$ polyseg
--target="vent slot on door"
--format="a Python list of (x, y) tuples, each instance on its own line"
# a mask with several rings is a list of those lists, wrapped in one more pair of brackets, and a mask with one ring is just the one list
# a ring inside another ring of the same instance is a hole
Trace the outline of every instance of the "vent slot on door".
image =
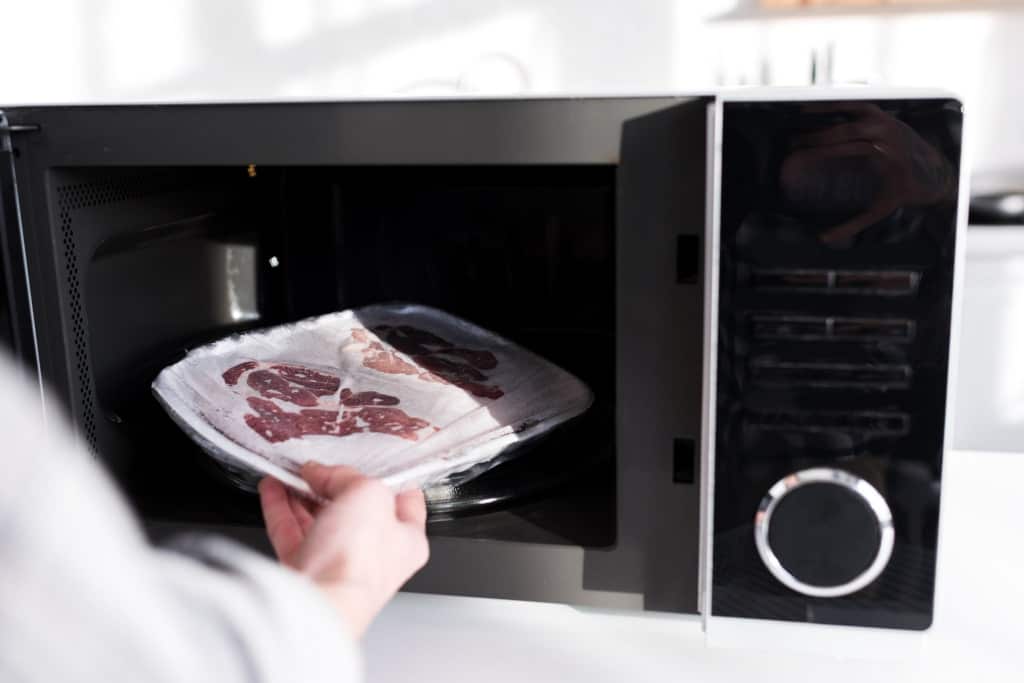
[(917, 290), (921, 274), (915, 271), (900, 270), (829, 270), (794, 268), (778, 269), (758, 269), (752, 271), (752, 283), (755, 289), (830, 294), (902, 296), (914, 294)]
[(751, 377), (755, 382), (772, 385), (829, 388), (856, 388), (882, 390), (907, 388), (910, 384), (911, 376), (911, 368), (905, 364), (869, 364), (826, 362), (784, 361), (767, 358), (754, 358), (749, 365)]
[(886, 341), (907, 343), (913, 339), (916, 327), (912, 320), (893, 318), (868, 318), (771, 314), (756, 314), (751, 317), (751, 333), (754, 340), (803, 341)]

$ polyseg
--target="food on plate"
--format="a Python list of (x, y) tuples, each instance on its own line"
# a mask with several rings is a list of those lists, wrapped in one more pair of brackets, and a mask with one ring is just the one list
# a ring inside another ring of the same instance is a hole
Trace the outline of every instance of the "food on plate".
[[(399, 488), (432, 484), (457, 472), (480, 472), (508, 455), (509, 447), (538, 435), (585, 411), (593, 399), (587, 386), (550, 362), (493, 333), (436, 309), (408, 304), (368, 306), (230, 337), (193, 351), (160, 374), (153, 386), (156, 396), (179, 425), (214, 458), (232, 472), (245, 471), (255, 475), (270, 474), (301, 490), (303, 485), (295, 474), (302, 463), (347, 464)], [(253, 481), (238, 481), (249, 488)]]

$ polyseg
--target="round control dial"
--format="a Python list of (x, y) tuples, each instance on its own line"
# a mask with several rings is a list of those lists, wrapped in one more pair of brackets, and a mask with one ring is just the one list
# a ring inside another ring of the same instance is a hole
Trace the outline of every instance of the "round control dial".
[(838, 597), (852, 593), (868, 585), (880, 575), (890, 559), (894, 540), (892, 514), (882, 495), (866, 481), (846, 471), (830, 468), (812, 468), (788, 475), (774, 484), (762, 500), (755, 516), (754, 531), (756, 547), (765, 566), (783, 584), (800, 593), (815, 597)]

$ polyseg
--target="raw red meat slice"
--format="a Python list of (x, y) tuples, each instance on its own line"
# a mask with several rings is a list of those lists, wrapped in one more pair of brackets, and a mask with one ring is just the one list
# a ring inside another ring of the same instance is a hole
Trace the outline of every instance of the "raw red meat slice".
[[(276, 364), (266, 368), (250, 374), (247, 382), (249, 386), (260, 391), (278, 392), (278, 394), (264, 395), (270, 398), (280, 398), (302, 405), (311, 405), (307, 396), (295, 387), (289, 387), (288, 384), (297, 385), (315, 396), (328, 396), (337, 392), (340, 387), (340, 378), (331, 374), (296, 365)], [(222, 377), (227, 385), (232, 386), (236, 385), (243, 374), (258, 367), (258, 361), (247, 361), (234, 366), (223, 373)], [(284, 396), (289, 395), (294, 398), (288, 398)]]
[(344, 436), (363, 431), (358, 425), (355, 418), (346, 417), (338, 421), (338, 411), (315, 409), (303, 409), (296, 413), (287, 412), (272, 402), (258, 397), (250, 397), (247, 401), (250, 407), (255, 411), (257, 415), (245, 414), (245, 423), (268, 441), (274, 443), (309, 435), (321, 435)]
[(273, 365), (272, 369), (277, 370), (284, 379), (308, 389), (317, 396), (327, 396), (336, 393), (340, 387), (340, 378), (332, 375), (300, 366), (282, 365)]
[(318, 405), (317, 396), (311, 391), (303, 387), (293, 385), (277, 374), (269, 370), (257, 370), (248, 374), (247, 383), (249, 387), (256, 390), (265, 398), (282, 400), (304, 407), (314, 407)]
[(428, 331), (422, 330), (409, 325), (398, 325), (397, 331), (412, 341), (428, 346), (435, 346), (445, 348), (454, 346), (452, 343)]
[(457, 348), (452, 348), (439, 351), (435, 353), (457, 356), (467, 361), (476, 368), (483, 370), (490, 370), (496, 368), (498, 363), (497, 359), (494, 354), (488, 351), (476, 350)]
[(396, 405), (400, 402), (397, 397), (372, 391), (353, 393), (349, 388), (341, 391), (340, 397), (342, 404), (348, 407), (365, 406), (387, 406)]
[(243, 373), (258, 366), (258, 363), (254, 361), (247, 361), (234, 366), (223, 373), (222, 377), (226, 384), (230, 386), (235, 386)]
[(483, 381), (487, 379), (486, 375), (470, 365), (439, 356), (433, 355), (419, 355), (412, 357), (418, 364), (427, 369), (454, 383), (458, 381)]
[(409, 440), (418, 440), (417, 431), (430, 425), (428, 421), (410, 416), (400, 409), (391, 407), (366, 407), (353, 413), (359, 418), (366, 422), (371, 432), (390, 434)]
[[(340, 378), (326, 373), (295, 365), (274, 365), (267, 369), (258, 369), (259, 362), (250, 361), (234, 366), (222, 375), (227, 385), (237, 384), (243, 374), (247, 372), (246, 384), (259, 393), (261, 397), (251, 396), (245, 399), (255, 414), (245, 414), (244, 419), (247, 426), (272, 444), (309, 435), (345, 436), (366, 431), (388, 434), (409, 440), (418, 440), (417, 431), (431, 425), (428, 421), (410, 416), (400, 409), (393, 407), (401, 403), (398, 397), (374, 391), (353, 392), (349, 387), (341, 390), (339, 397), (343, 406), (355, 409), (340, 411), (320, 408), (321, 397), (332, 396), (339, 388)], [(276, 404), (275, 400), (290, 402), (302, 408), (296, 412), (291, 412)]]
[(503, 397), (505, 392), (498, 387), (493, 385), (487, 385), (471, 382), (454, 382), (452, 383), (475, 396), (494, 400)]
[(505, 393), (497, 386), (482, 383), (488, 378), (483, 373), (469, 365), (460, 363), (438, 356), (416, 356), (413, 360), (431, 371), (433, 375), (442, 379), (478, 397), (494, 399), (502, 397)]
[(304, 435), (323, 435), (344, 436), (361, 431), (355, 420), (343, 416), (342, 420), (338, 421), (338, 411), (310, 409), (301, 409), (297, 418), (298, 438)]
[(364, 351), (363, 365), (372, 369), (389, 374), (418, 374), (418, 368), (406, 362), (393, 351), (388, 351), (378, 341), (370, 342), (369, 350)]
[(282, 442), (300, 435), (294, 416), (288, 414), (269, 401), (257, 398), (249, 398), (248, 402), (251, 408), (256, 411), (257, 415), (247, 414), (243, 417), (248, 426), (268, 441), (272, 443)]
[(397, 327), (393, 327), (386, 325), (381, 325), (373, 328), (375, 332), (383, 336), (390, 345), (399, 351), (411, 355), (418, 355), (432, 352), (429, 347), (450, 348), (453, 344), (429, 332), (407, 325), (401, 325)]
[(416, 365), (409, 364), (396, 353), (387, 349), (379, 341), (371, 341), (368, 331), (361, 329), (352, 329), (352, 337), (357, 343), (367, 344), (368, 348), (362, 350), (364, 366), (388, 374), (416, 374), (420, 380), (451, 384), (479, 397), (494, 399), (504, 396), (504, 392), (497, 386), (485, 384), (488, 378), (481, 370), (492, 370), (498, 366), (498, 358), (490, 351), (458, 348), (448, 341), (430, 332), (406, 325), (393, 326), (377, 325), (372, 330), (396, 350), (410, 356)]
[(356, 410), (343, 412), (339, 421), (339, 411), (315, 409), (303, 409), (295, 413), (284, 410), (271, 401), (251, 396), (247, 401), (256, 414), (246, 414), (244, 418), (247, 425), (269, 442), (276, 443), (309, 435), (325, 435), (342, 437), (367, 431), (387, 434), (414, 441), (418, 440), (418, 431), (431, 425), (428, 421), (410, 416), (400, 409), (391, 407), (362, 407)]

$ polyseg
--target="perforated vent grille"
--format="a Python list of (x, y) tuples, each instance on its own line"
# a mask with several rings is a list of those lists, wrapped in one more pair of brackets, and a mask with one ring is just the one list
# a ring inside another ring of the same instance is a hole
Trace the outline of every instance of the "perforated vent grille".
[(76, 212), (81, 209), (126, 201), (171, 190), (176, 184), (174, 176), (166, 173), (154, 172), (135, 174), (117, 172), (86, 181), (67, 183), (56, 187), (58, 215), (60, 224), (67, 297), (72, 326), (74, 363), (79, 395), (79, 426), (92, 450), (97, 453), (97, 415), (95, 394), (88, 343), (88, 327), (84, 308), (82, 286), (82, 270), (90, 255), (81, 253), (84, 244), (93, 242), (77, 234)]

